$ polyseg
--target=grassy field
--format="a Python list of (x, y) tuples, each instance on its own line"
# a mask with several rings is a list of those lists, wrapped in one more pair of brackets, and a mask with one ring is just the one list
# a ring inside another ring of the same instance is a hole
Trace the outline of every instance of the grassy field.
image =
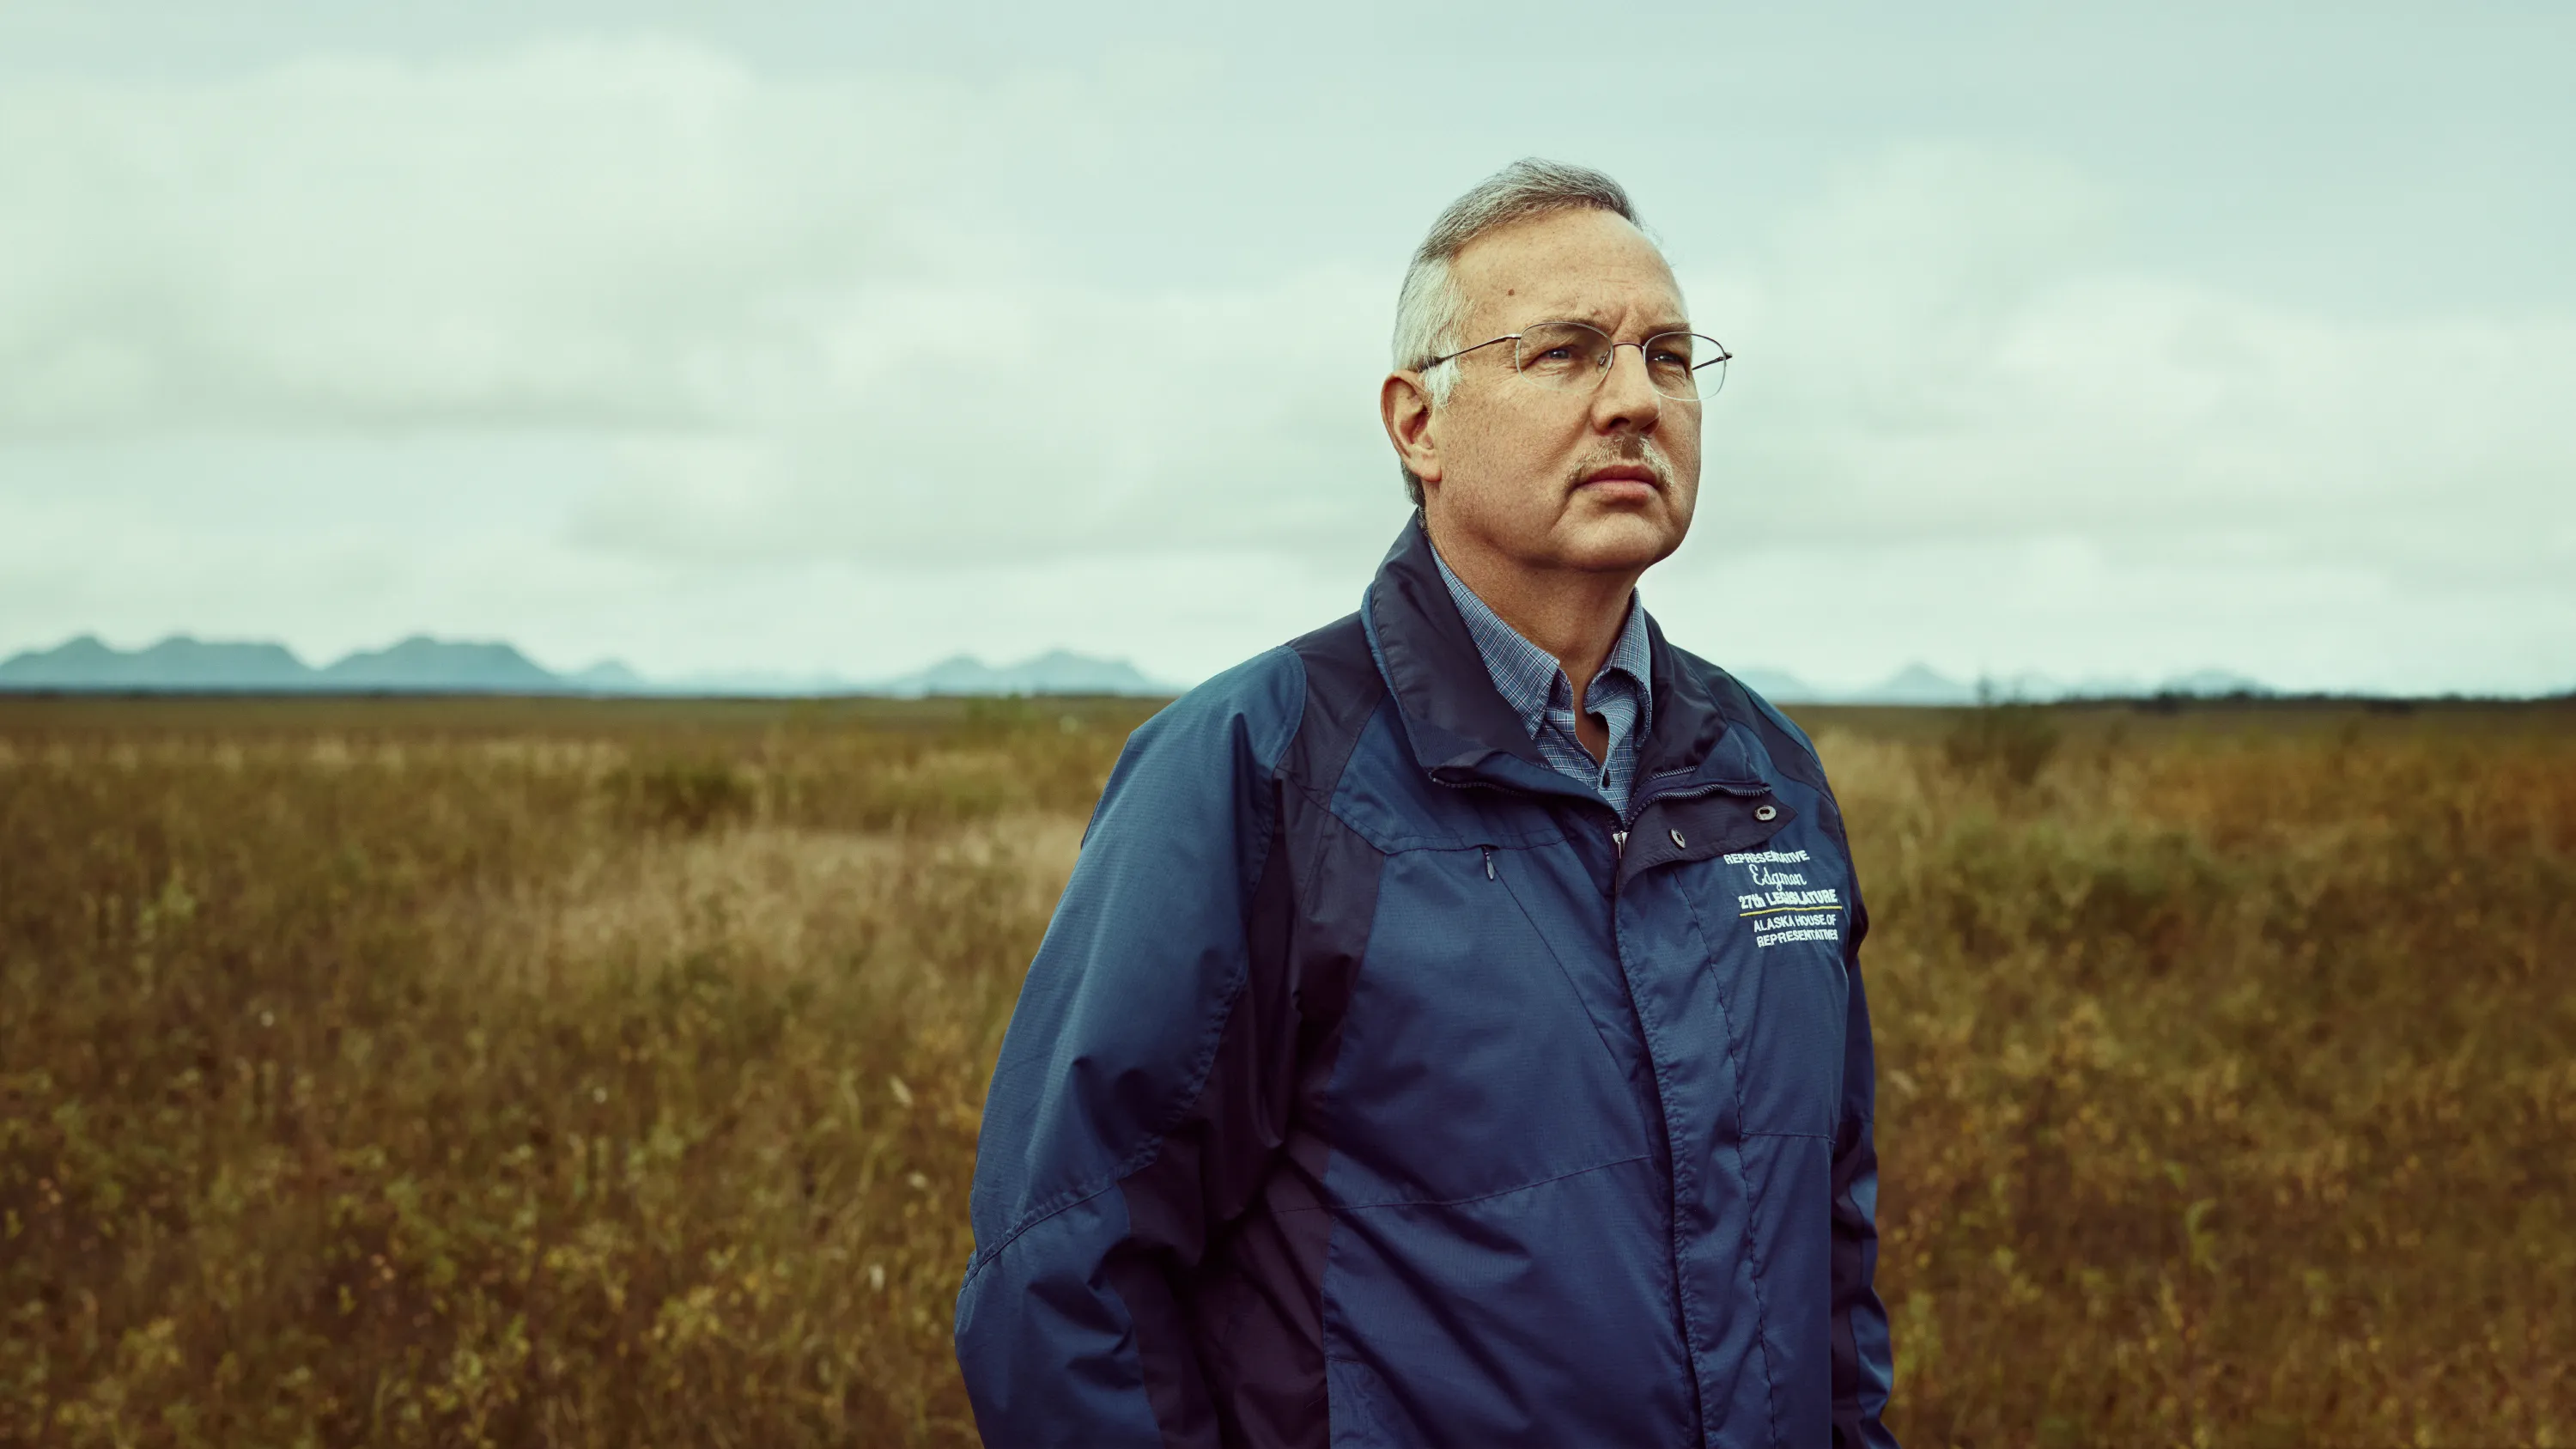
[[(1136, 705), (0, 700), (0, 1444), (880, 1445), (972, 1442), (948, 1341), (980, 1096), (1018, 981)], [(1899, 1433), (1925, 1444), (2570, 1444), (2576, 1430), (2576, 710), (2508, 708), (1806, 712), (1844, 799), (1875, 924), (1866, 961), (1881, 1048), (1883, 1293), (1897, 1324)]]

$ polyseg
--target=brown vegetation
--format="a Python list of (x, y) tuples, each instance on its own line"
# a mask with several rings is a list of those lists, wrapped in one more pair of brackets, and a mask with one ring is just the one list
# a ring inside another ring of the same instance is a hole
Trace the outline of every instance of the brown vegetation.
[[(947, 1341), (981, 1087), (1023, 970), (1132, 706), (26, 701), (0, 704), (0, 1444), (889, 1444), (972, 1440)], [(2576, 719), (2528, 711), (1815, 713), (1854, 831), (1875, 925), (1866, 959), (1880, 1042), (1885, 1293), (1897, 1325), (1900, 1431), (1911, 1443), (2564, 1443), (2576, 1436), (2576, 1170)]]

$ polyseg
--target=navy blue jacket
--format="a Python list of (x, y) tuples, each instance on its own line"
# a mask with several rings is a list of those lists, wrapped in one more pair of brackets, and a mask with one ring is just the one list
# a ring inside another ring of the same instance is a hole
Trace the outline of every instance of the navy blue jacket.
[(1011, 1022), (985, 1106), (972, 1204), (976, 1249), (957, 1303), (956, 1347), (982, 1435), (993, 1446), (1885, 1445), (1890, 1339), (1875, 1289), (1873, 1066), (1857, 952), (1866, 927), (1839, 812), (1811, 746), (1795, 726), (1727, 674), (1652, 635), (1652, 732), (1642, 744), (1630, 819), (1546, 764), (1491, 682), (1415, 522), (1398, 542), (1354, 615), (1211, 679), (1137, 730), (1116, 766)]

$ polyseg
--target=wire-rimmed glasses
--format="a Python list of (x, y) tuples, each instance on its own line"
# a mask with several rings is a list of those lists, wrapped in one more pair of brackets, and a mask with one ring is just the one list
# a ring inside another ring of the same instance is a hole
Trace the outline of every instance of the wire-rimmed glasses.
[(1721, 390), (1730, 353), (1714, 339), (1688, 331), (1661, 332), (1640, 343), (1617, 343), (1599, 329), (1580, 322), (1557, 321), (1534, 324), (1520, 333), (1501, 336), (1423, 363), (1422, 371), (1478, 350), (1507, 342), (1512, 343), (1514, 368), (1523, 379), (1552, 390), (1586, 390), (1597, 387), (1612, 367), (1618, 347), (1637, 346), (1644, 359), (1650, 383), (1662, 396), (1683, 401), (1702, 402)]

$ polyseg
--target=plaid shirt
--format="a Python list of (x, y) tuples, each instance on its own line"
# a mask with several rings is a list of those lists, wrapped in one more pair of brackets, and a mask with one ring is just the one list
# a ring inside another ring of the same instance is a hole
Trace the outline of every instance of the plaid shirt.
[(1600, 718), (1609, 731), (1606, 758), (1596, 761), (1578, 739), (1570, 682), (1555, 658), (1516, 632), (1460, 580), (1434, 550), (1435, 561), (1500, 695), (1521, 717), (1542, 757), (1557, 771), (1596, 789), (1625, 820), (1634, 775), (1638, 742), (1651, 726), (1650, 652), (1642, 605), (1634, 591), (1620, 635), (1585, 693), (1588, 712)]

